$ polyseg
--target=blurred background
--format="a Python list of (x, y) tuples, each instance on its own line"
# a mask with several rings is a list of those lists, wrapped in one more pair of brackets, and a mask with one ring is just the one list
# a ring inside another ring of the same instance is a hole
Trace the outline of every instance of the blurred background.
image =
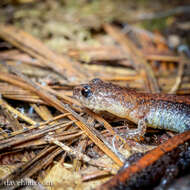
[(66, 52), (71, 48), (78, 48), (90, 46), (98, 47), (103, 43), (109, 43), (109, 37), (103, 35), (102, 24), (106, 22), (117, 24), (125, 30), (126, 24), (134, 25), (152, 32), (160, 32), (169, 40), (170, 46), (175, 48), (180, 43), (190, 44), (190, 5), (188, 0), (181, 1), (177, 0), (170, 1), (166, 0), (153, 1), (149, 0), (138, 0), (134, 1), (126, 0), (57, 0), (54, 1), (50, 0), (0, 0), (0, 22), (3, 23), (12, 24), (28, 32), (42, 40), (48, 47), (60, 53)]

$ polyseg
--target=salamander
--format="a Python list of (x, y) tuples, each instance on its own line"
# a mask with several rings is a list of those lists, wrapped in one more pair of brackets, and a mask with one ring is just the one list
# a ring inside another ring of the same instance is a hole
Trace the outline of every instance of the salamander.
[(97, 78), (90, 81), (86, 84), (82, 84), (75, 87), (73, 91), (73, 95), (83, 106), (88, 108), (96, 112), (105, 111), (115, 115), (121, 118), (127, 119), (139, 125), (135, 132), (135, 130), (129, 130), (129, 134), (133, 135), (135, 136), (137, 132), (139, 136), (145, 134), (146, 127), (150, 127), (155, 128), (168, 130), (181, 133), (185, 131), (190, 130), (190, 106), (188, 103), (184, 103), (183, 99), (176, 95), (163, 94), (141, 93), (129, 88), (119, 86), (111, 83), (105, 82)]

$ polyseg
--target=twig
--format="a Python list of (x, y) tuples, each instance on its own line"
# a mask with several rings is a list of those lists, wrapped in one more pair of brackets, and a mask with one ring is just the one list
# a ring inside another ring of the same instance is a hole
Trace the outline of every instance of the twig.
[(170, 16), (183, 13), (190, 13), (190, 6), (180, 6), (172, 9), (157, 13), (149, 14), (147, 14), (141, 17), (141, 19), (146, 20), (144, 19), (149, 20), (156, 19)]
[(18, 117), (22, 119), (26, 122), (32, 125), (34, 125), (37, 123), (31, 119), (20, 112), (12, 107), (12, 106), (9, 105), (4, 101), (0, 98), (0, 106), (2, 106), (12, 113), (12, 114), (17, 116)]
[(182, 81), (183, 71), (184, 73), (184, 67), (185, 63), (182, 61), (180, 61), (179, 64), (178, 71), (175, 84), (174, 84), (169, 93), (173, 94), (176, 93), (176, 92), (179, 88)]
[[(50, 143), (56, 144), (56, 145), (60, 147), (65, 151), (71, 155), (75, 156), (76, 157), (80, 160), (82, 160), (87, 163), (91, 165), (94, 165), (104, 169), (108, 170), (108, 166), (107, 168), (106, 165), (96, 163), (98, 162), (96, 161), (95, 161), (86, 155), (78, 151), (73, 148), (71, 148), (63, 143), (62, 143), (56, 139), (50, 136), (46, 136), (46, 140)], [(110, 172), (114, 173), (113, 172), (112, 169), (109, 168)], [(115, 174), (115, 171), (114, 172)]]
[(148, 20), (158, 19), (171, 16), (180, 14), (185, 13), (190, 13), (190, 6), (181, 6), (168, 10), (164, 11), (155, 13), (151, 13), (147, 14), (149, 13), (142, 14), (133, 18), (128, 21), (130, 23), (134, 22), (138, 22)]
[(28, 134), (25, 135), (20, 137), (19, 135), (19, 137), (15, 136), (17, 137), (12, 137), (1, 141), (0, 144), (0, 148), (1, 152), (2, 150), (11, 148), (11, 147), (22, 143), (27, 141), (39, 138), (45, 135), (50, 132), (54, 131), (61, 128), (68, 127), (66, 126), (70, 125), (74, 123), (74, 121), (69, 121), (71, 122), (64, 123), (64, 122), (52, 125), (49, 126), (43, 129), (36, 130), (35, 132)]

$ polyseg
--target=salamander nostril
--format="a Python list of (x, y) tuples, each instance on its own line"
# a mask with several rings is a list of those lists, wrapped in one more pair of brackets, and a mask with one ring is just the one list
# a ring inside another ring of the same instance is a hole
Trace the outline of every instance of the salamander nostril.
[(73, 90), (73, 95), (76, 99), (79, 95), (80, 97), (80, 94), (81, 88), (77, 87), (76, 86)]

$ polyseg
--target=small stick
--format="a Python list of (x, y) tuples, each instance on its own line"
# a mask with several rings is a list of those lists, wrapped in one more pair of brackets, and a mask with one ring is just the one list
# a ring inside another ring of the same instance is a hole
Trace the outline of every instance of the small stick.
[(174, 84), (169, 93), (172, 94), (176, 93), (176, 92), (179, 88), (182, 81), (182, 78), (184, 70), (184, 65), (185, 65), (183, 61), (182, 61), (180, 62), (179, 63), (178, 71), (177, 75), (175, 84)]
[[(80, 152), (73, 148), (71, 148), (63, 143), (52, 137), (48, 135), (48, 136), (45, 137), (48, 142), (51, 143), (55, 144), (60, 147), (69, 154), (74, 156), (78, 158), (80, 160), (82, 160), (87, 163), (93, 165), (97, 166), (101, 168), (106, 168), (104, 169), (108, 170), (108, 167), (104, 165), (100, 164), (96, 162), (86, 155)], [(109, 170), (112, 174), (116, 172), (109, 168)]]
[(0, 98), (0, 106), (4, 107), (6, 109), (12, 113), (12, 114), (17, 116), (22, 119), (26, 122), (32, 125), (34, 125), (37, 123), (34, 121), (30, 118), (26, 116), (17, 110), (13, 108), (13, 107), (9, 105), (4, 101), (2, 101), (4, 100)]

